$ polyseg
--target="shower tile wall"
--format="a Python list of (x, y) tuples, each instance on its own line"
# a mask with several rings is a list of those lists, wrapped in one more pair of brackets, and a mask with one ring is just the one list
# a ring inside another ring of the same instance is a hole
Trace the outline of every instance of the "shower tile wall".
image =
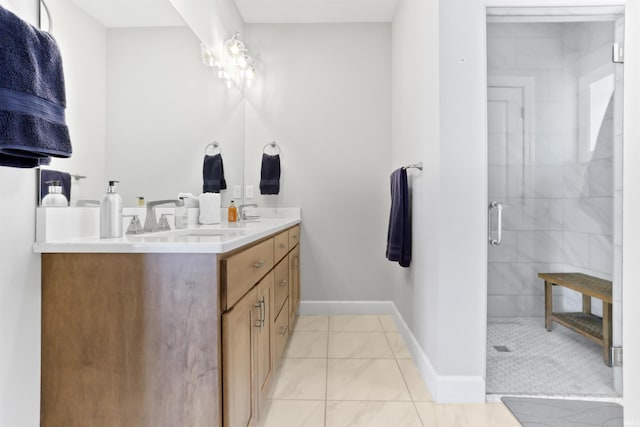
[[(522, 156), (489, 156), (489, 198), (505, 204), (503, 245), (489, 248), (488, 283), (489, 288), (488, 307), (490, 317), (521, 316), (542, 316), (544, 312), (543, 283), (536, 274), (545, 271), (578, 271), (609, 279), (613, 276), (614, 151), (613, 101), (609, 106), (594, 151), (588, 145), (588, 87), (585, 83), (594, 73), (615, 72), (611, 59), (611, 45), (614, 35), (614, 24), (610, 22), (587, 23), (488, 24), (488, 74), (490, 86), (507, 86), (518, 80), (531, 82), (525, 105), (524, 120), (532, 124), (525, 131), (525, 143)], [(554, 304), (565, 310), (580, 310), (581, 300), (577, 293), (563, 289), (554, 289)], [(489, 150), (499, 150), (499, 139), (491, 135), (492, 120), (489, 116)], [(594, 304), (594, 313), (600, 310), (600, 304)]]

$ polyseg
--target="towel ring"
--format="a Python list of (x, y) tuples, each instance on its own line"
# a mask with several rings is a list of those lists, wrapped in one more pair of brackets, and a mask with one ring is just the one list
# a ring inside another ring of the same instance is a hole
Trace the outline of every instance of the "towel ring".
[[(220, 144), (216, 141), (214, 141), (214, 142), (207, 145), (206, 146), (204, 151), (206, 155), (210, 155), (221, 154), (221, 149)], [(212, 153), (210, 153), (208, 152), (209, 148), (212, 148)], [(217, 149), (217, 153), (216, 151)]]
[(267, 148), (270, 147), (277, 150), (276, 155), (279, 155), (280, 153), (280, 148), (278, 144), (274, 141), (271, 142), (266, 144), (265, 145), (263, 148), (263, 153), (267, 154), (266, 153)]

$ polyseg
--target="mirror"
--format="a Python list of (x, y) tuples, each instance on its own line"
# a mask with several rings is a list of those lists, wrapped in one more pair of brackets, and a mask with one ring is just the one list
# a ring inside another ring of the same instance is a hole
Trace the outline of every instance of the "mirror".
[[(86, 199), (99, 199), (106, 189), (107, 180), (118, 180), (120, 193), (126, 206), (134, 206), (141, 195), (146, 201), (176, 198), (179, 192), (200, 195), (203, 186), (202, 169), (206, 145), (217, 141), (223, 160), (227, 190), (221, 191), (222, 205), (226, 206), (232, 200), (234, 186), (242, 187), (243, 180), (244, 98), (236, 87), (229, 88), (213, 75), (213, 69), (204, 65), (200, 50), (200, 42), (168, 1), (47, 0), (53, 22), (52, 33), (61, 48), (65, 72), (67, 99), (67, 119), (74, 151), (71, 159), (53, 159), (50, 167), (86, 177), (78, 180), (72, 179), (72, 203)], [(45, 11), (42, 28), (48, 29)]]

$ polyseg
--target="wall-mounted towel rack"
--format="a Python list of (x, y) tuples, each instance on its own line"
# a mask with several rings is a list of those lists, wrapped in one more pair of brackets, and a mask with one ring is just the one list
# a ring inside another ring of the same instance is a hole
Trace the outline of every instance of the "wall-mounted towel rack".
[[(210, 155), (221, 154), (221, 149), (220, 144), (216, 141), (206, 145), (204, 151), (206, 155)], [(209, 148), (211, 148), (213, 152), (208, 152)]]
[(403, 165), (403, 169), (407, 169), (414, 168), (419, 169), (421, 172), (423, 169), (423, 162), (419, 162), (417, 163), (411, 164), (404, 166)]
[(86, 176), (78, 174), (71, 174), (71, 177), (74, 178), (75, 181), (79, 181), (79, 180), (87, 178)]
[(280, 146), (274, 141), (271, 142), (266, 144), (265, 145), (263, 148), (263, 153), (266, 153), (267, 148), (271, 147), (271, 148), (276, 150), (278, 151), (274, 154), (280, 154)]

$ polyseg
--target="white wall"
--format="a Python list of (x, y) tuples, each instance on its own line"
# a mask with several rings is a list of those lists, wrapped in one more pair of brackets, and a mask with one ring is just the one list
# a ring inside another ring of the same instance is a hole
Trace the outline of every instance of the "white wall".
[(640, 124), (637, 119), (640, 113), (640, 79), (632, 77), (640, 75), (640, 2), (630, 1), (626, 4), (625, 23), (625, 49), (624, 113), (623, 216), (623, 345), (624, 349), (623, 390), (625, 417), (625, 425), (640, 425), (640, 419), (640, 346), (640, 312), (637, 308), (640, 303), (640, 265), (637, 261), (640, 253), (640, 192), (637, 187), (640, 180), (640, 143)]
[[(440, 209), (439, 213), (420, 211), (419, 205), (414, 208), (414, 214), (433, 221), (415, 239), (434, 243), (414, 246), (414, 254), (423, 260), (426, 269), (421, 272), (416, 261), (411, 272), (398, 276), (405, 279), (397, 285), (394, 300), (426, 354), (428, 381), (437, 401), (456, 400), (484, 401), (484, 395), (487, 255), (486, 248), (486, 191), (487, 173), (486, 142), (486, 67), (485, 26), (486, 6), (555, 6), (557, 2), (550, 0), (527, 1), (445, 0), (436, 4), (413, 0), (401, 0), (393, 25), (393, 157), (407, 161), (424, 154), (439, 155), (431, 179), (422, 187), (414, 180), (414, 204), (421, 196), (432, 210)], [(640, 150), (632, 144), (640, 138), (639, 124), (634, 119), (640, 108), (638, 99), (640, 82), (635, 79), (626, 79), (625, 87), (625, 143), (624, 260), (635, 259), (640, 251), (640, 218), (640, 198), (633, 195), (640, 162)], [(638, 288), (632, 286), (640, 281), (640, 267), (627, 261), (624, 266), (624, 337), (625, 357), (624, 380), (625, 417), (637, 423), (640, 418), (640, 410), (631, 403), (640, 401), (639, 367), (640, 347), (636, 325), (640, 324), (638, 311), (633, 308), (640, 300)], [(632, 1), (627, 6), (625, 75), (638, 75), (640, 49), (633, 44), (640, 39), (640, 5)], [(437, 138), (439, 125), (439, 138), (434, 144), (425, 139), (419, 146), (406, 138), (407, 133), (419, 135), (427, 130)], [(598, 5), (619, 3), (615, 1), (570, 0), (563, 3), (570, 5)], [(440, 71), (433, 71), (417, 82), (412, 73), (416, 66)], [(403, 88), (412, 81), (417, 92), (425, 94), (414, 98), (403, 95)], [(430, 93), (425, 93), (420, 84), (430, 84)], [(413, 42), (412, 48), (403, 48), (404, 44)], [(458, 388), (447, 388), (457, 382)]]
[[(0, 352), (0, 426), (35, 426), (39, 424), (40, 356), (40, 257), (32, 253), (31, 246), (35, 238), (36, 176), (35, 170), (0, 167), (0, 201), (2, 208), (0, 212), (0, 340), (2, 344)], [(0, 4), (34, 25), (38, 24), (38, 3), (13, 0), (0, 0)]]
[[(423, 161), (425, 166), (422, 172), (411, 171), (409, 175), (412, 198), (413, 256), (412, 266), (408, 269), (394, 268), (393, 301), (421, 346), (432, 367), (437, 366), (440, 331), (442, 327), (438, 316), (439, 278), (438, 250), (442, 237), (439, 225), (441, 213), (439, 208), (440, 188), (439, 70), (438, 65), (438, 0), (400, 0), (392, 25), (392, 163), (398, 165)], [(437, 396), (433, 377), (429, 384), (430, 390)]]
[(387, 227), (390, 203), (389, 176), (395, 166), (390, 160), (391, 147), (390, 116), (390, 28), (389, 24), (307, 25), (246, 25), (246, 42), (258, 59), (258, 75), (256, 86), (247, 91), (245, 154), (245, 184), (253, 184), (257, 195), (263, 145), (275, 139), (281, 148), (282, 172), (280, 195), (245, 199), (247, 203), (255, 201), (262, 206), (298, 206), (302, 208), (302, 300), (390, 300), (392, 264), (385, 259)]
[(235, 88), (228, 88), (212, 74), (212, 69), (203, 65), (200, 53), (200, 42), (188, 27), (141, 28), (109, 29), (107, 33), (107, 179), (121, 181), (119, 190), (126, 206), (133, 206), (137, 196), (143, 196), (147, 201), (177, 198), (178, 192), (190, 192), (198, 196), (203, 190), (202, 166), (205, 146), (215, 140), (220, 143), (228, 190), (222, 192), (224, 206), (232, 199), (231, 187), (242, 184), (244, 109), (241, 93)]

